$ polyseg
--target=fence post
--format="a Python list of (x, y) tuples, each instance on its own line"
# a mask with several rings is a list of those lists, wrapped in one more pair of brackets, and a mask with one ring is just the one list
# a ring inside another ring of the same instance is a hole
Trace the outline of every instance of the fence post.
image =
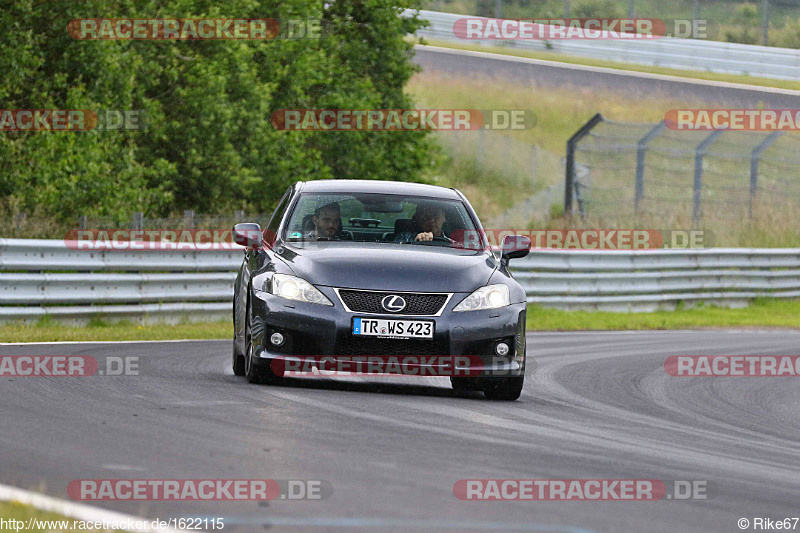
[(143, 228), (143, 213), (141, 212), (134, 212), (133, 215), (132, 225), (132, 229), (137, 230), (142, 230)]
[(646, 152), (648, 144), (666, 128), (666, 123), (662, 120), (637, 142), (637, 159), (636, 168), (635, 189), (634, 212), (638, 213), (640, 201), (644, 198), (644, 180), (645, 160)]
[(695, 222), (699, 221), (701, 214), (701, 198), (702, 186), (703, 160), (707, 149), (718, 137), (724, 133), (724, 130), (715, 130), (700, 143), (696, 149), (693, 194), (693, 218)]
[(195, 214), (194, 210), (184, 210), (183, 216), (184, 220), (183, 222), (185, 227), (189, 229), (194, 229), (194, 218)]
[(753, 214), (753, 202), (757, 189), (759, 169), (759, 164), (760, 158), (764, 151), (780, 137), (784, 133), (780, 131), (776, 131), (767, 136), (765, 139), (754, 148), (751, 154), (750, 194), (749, 203), (749, 218), (752, 218)]
[(83, 230), (87, 229), (88, 225), (88, 217), (85, 215), (83, 215), (79, 217), (79, 229)]
[(573, 195), (573, 191), (575, 176), (575, 152), (577, 143), (585, 137), (596, 125), (604, 120), (604, 118), (601, 113), (597, 113), (569, 139), (567, 143), (566, 164), (565, 189), (565, 202), (564, 200), (565, 215), (571, 215), (572, 211)]

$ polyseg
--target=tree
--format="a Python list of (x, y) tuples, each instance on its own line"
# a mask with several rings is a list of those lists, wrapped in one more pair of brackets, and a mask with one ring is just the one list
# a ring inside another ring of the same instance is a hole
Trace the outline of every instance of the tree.
[[(240, 209), (268, 211), (289, 183), (299, 179), (352, 177), (415, 180), (431, 163), (432, 143), (423, 132), (304, 132), (277, 130), (269, 123), (273, 110), (305, 108), (401, 108), (414, 106), (402, 88), (414, 71), (410, 58), (413, 50), (403, 37), (421, 26), (419, 18), (398, 18), (400, 9), (418, 6), (416, 1), (370, 0), (326, 3), (301, 0), (231, 0), (223, 4), (202, 0), (176, 0), (167, 4), (157, 0), (88, 0), (78, 3), (55, 0), (19, 0), (0, 12), (5, 30), (0, 38), (0, 66), (6, 74), (0, 81), (0, 93), (5, 109), (40, 109), (145, 110), (149, 127), (142, 131), (38, 132), (0, 132), (0, 201), (13, 197), (26, 209), (42, 208), (66, 221), (82, 214), (127, 218), (132, 210), (155, 216), (189, 208), (212, 213)], [(301, 39), (187, 41), (75, 40), (65, 30), (71, 19), (98, 18), (274, 18), (282, 21), (317, 19), (324, 21), (321, 39)]]

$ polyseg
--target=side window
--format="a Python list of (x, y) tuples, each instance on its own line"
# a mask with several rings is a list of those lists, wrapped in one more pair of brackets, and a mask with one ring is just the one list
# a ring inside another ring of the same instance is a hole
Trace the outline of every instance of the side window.
[(273, 246), (277, 238), (277, 232), (288, 206), (288, 201), (291, 195), (291, 187), (284, 195), (279, 202), (264, 232), (264, 241), (271, 247)]

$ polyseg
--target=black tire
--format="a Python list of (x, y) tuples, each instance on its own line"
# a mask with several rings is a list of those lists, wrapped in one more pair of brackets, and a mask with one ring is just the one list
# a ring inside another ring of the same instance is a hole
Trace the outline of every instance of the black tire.
[(245, 317), (246, 322), (245, 327), (245, 353), (243, 358), (245, 367), (244, 374), (248, 382), (252, 384), (260, 384), (264, 382), (264, 375), (260, 368), (256, 365), (252, 364), (252, 360), (254, 349), (252, 344), (252, 340), (250, 320), (250, 311), (248, 306)]
[(281, 378), (272, 372), (272, 369), (268, 366), (261, 366), (252, 364), (254, 350), (252, 342), (252, 337), (250, 321), (250, 311), (248, 306), (246, 314), (245, 337), (245, 354), (243, 358), (245, 363), (245, 376), (248, 382), (254, 384), (277, 384), (281, 382)]
[(516, 400), (520, 397), (524, 381), (524, 376), (514, 376), (516, 377), (490, 378), (484, 380), (484, 394), (487, 399), (491, 400), (508, 401), (512, 401)]
[(481, 390), (480, 386), (475, 378), (465, 377), (452, 377), (451, 375), (450, 379), (453, 390), (460, 391), (477, 391)]
[(245, 358), (243, 354), (241, 354), (237, 347), (236, 342), (234, 338), (233, 347), (232, 367), (234, 375), (239, 376), (245, 376)]

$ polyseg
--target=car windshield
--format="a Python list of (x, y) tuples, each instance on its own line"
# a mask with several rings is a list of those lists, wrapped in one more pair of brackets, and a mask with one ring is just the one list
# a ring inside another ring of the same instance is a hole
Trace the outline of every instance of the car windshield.
[(292, 212), (283, 234), (284, 241), (295, 243), (326, 242), (359, 242), (382, 243), (389, 245), (419, 245), (464, 248), (480, 248), (477, 228), (462, 201), (415, 196), (382, 194), (302, 193)]

